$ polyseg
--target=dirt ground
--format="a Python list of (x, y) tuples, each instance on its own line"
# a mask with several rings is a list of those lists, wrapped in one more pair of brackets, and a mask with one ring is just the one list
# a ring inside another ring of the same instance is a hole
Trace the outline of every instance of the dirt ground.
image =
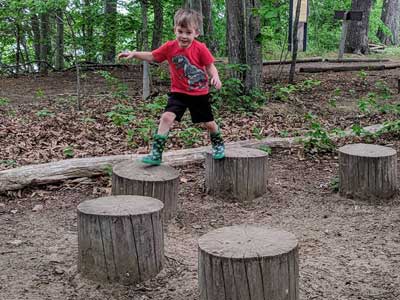
[[(335, 154), (305, 157), (295, 149), (274, 149), (270, 158), (270, 176), (266, 195), (244, 204), (211, 197), (204, 192), (204, 166), (200, 163), (179, 168), (180, 178), (178, 215), (165, 227), (165, 267), (156, 278), (134, 286), (94, 282), (81, 277), (77, 270), (77, 205), (82, 201), (110, 194), (111, 184), (108, 176), (69, 180), (62, 183), (7, 192), (0, 195), (0, 300), (80, 299), (141, 300), (149, 299), (166, 300), (197, 300), (197, 239), (217, 227), (241, 224), (262, 224), (292, 232), (299, 240), (300, 300), (400, 300), (400, 196), (379, 205), (374, 205), (341, 197), (330, 186), (338, 174), (338, 160)], [(298, 118), (291, 118), (302, 105), (299, 115), (310, 109), (321, 110), (321, 103), (331, 96), (332, 87), (340, 85), (344, 91), (346, 84), (360, 92), (367, 87), (357, 79), (357, 71), (344, 80), (343, 73), (309, 76), (323, 80), (323, 85), (309, 95), (305, 94), (289, 103), (272, 103), (265, 110), (271, 117), (270, 122), (277, 121), (269, 127), (302, 128)], [(0, 97), (10, 98), (16, 111), (28, 112), (45, 100), (32, 97), (39, 85), (46, 93), (46, 106), (54, 96), (73, 93), (73, 78), (59, 76), (37, 79), (27, 78), (24, 85), (16, 79), (0, 79)], [(14, 160), (20, 165), (63, 158), (53, 149), (46, 152), (45, 145), (38, 137), (27, 146), (28, 152), (18, 143), (31, 138), (23, 135), (23, 125), (18, 125), (21, 130), (10, 136), (12, 120), (3, 116), (5, 126), (0, 128), (0, 136), (3, 140), (1, 159)], [(345, 105), (348, 98), (338, 99), (338, 110), (322, 111), (330, 123), (350, 123), (355, 120), (366, 122), (384, 119), (379, 115), (350, 117), (349, 108)], [(369, 72), (370, 83), (383, 78), (395, 89), (396, 70), (383, 73)], [(81, 155), (124, 153), (130, 149), (122, 146), (111, 151), (93, 152), (82, 150)], [(236, 129), (229, 132), (228, 140), (245, 139), (247, 135)], [(105, 94), (103, 83), (97, 80), (95, 85), (88, 86), (87, 90)], [(400, 142), (395, 139), (383, 141), (400, 152)], [(105, 137), (106, 142), (118, 142), (119, 134), (111, 138)], [(235, 120), (243, 125), (251, 121), (251, 116), (246, 120)], [(32, 154), (39, 152), (48, 154), (39, 156)], [(119, 130), (106, 127), (117, 134)], [(278, 121), (286, 116), (291, 120)], [(88, 144), (101, 148), (100, 144)]]

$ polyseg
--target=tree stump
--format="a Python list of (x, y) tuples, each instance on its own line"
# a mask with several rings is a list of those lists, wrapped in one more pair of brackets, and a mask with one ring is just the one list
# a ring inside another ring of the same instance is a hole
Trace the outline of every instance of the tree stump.
[(213, 160), (211, 151), (206, 151), (205, 166), (205, 181), (206, 187), (209, 193), (226, 199), (235, 200), (242, 202), (254, 199), (266, 193), (267, 185), (267, 162), (268, 154), (260, 150), (249, 148), (239, 148), (227, 148), (225, 154), (225, 158), (220, 160)]
[(168, 220), (174, 217), (177, 211), (177, 205), (179, 178), (179, 174), (177, 170), (169, 166), (164, 165), (156, 166), (147, 165), (139, 161), (125, 161), (114, 166), (112, 178), (112, 195), (140, 195), (152, 197), (161, 200), (164, 204), (164, 211), (163, 209), (164, 220)]
[(221, 228), (202, 236), (199, 240), (199, 259), (198, 263), (199, 275), (200, 300), (219, 300), (223, 299), (242, 300), (263, 300), (267, 299), (278, 300), (299, 300), (299, 294), (298, 242), (293, 234), (280, 230), (263, 227), (241, 225)]
[(82, 276), (95, 280), (115, 282), (126, 284), (131, 284), (143, 281), (153, 277), (160, 272), (164, 263), (164, 246), (162, 224), (162, 202), (154, 198), (139, 196), (111, 196), (85, 201), (78, 205), (78, 269)]
[(342, 196), (366, 200), (370, 202), (378, 202), (384, 199), (388, 199), (395, 195), (397, 190), (397, 155), (395, 150), (391, 148), (377, 145), (367, 144), (353, 144), (344, 146), (339, 149), (339, 191)]

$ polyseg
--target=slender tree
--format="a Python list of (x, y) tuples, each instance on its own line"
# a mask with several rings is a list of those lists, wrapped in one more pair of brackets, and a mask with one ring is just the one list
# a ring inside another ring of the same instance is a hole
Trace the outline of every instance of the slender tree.
[(161, 0), (152, 0), (154, 16), (154, 22), (152, 36), (152, 50), (153, 50), (161, 46), (162, 41), (163, 21), (163, 9), (162, 5)]
[(49, 56), (51, 51), (50, 28), (50, 17), (49, 10), (48, 12), (47, 10), (40, 13), (40, 56), (39, 71), (42, 73), (47, 73), (48, 69), (49, 61)]
[(103, 62), (107, 63), (111, 63), (115, 61), (116, 51), (117, 17), (117, 0), (104, 0), (104, 13), (105, 17), (103, 32)]
[(383, 23), (387, 26), (391, 33), (392, 34), (388, 34), (381, 28), (379, 29), (377, 35), (381, 42), (387, 45), (398, 45), (399, 43), (400, 9), (400, 0), (384, 0), (382, 10), (381, 19)]
[(56, 22), (57, 26), (56, 43), (55, 68), (57, 70), (62, 70), (64, 67), (64, 29), (63, 10), (60, 8), (56, 10)]
[(362, 11), (363, 14), (362, 21), (350, 21), (349, 27), (346, 38), (345, 48), (345, 52), (349, 53), (368, 54), (369, 51), (368, 40), (369, 16), (372, 5), (372, 0), (352, 0), (351, 10), (356, 11)]

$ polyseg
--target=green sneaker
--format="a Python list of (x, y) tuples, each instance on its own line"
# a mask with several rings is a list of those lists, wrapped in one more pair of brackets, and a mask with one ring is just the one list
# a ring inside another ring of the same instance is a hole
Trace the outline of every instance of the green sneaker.
[(221, 133), (219, 130), (218, 132), (212, 133), (210, 133), (210, 137), (212, 145), (212, 154), (213, 158), (217, 160), (221, 159), (225, 157), (225, 148)]
[(152, 148), (151, 152), (146, 156), (141, 159), (142, 162), (147, 164), (154, 165), (160, 165), (162, 161), (162, 154), (164, 150), (165, 144), (167, 139), (167, 135), (160, 135), (156, 134), (153, 141)]

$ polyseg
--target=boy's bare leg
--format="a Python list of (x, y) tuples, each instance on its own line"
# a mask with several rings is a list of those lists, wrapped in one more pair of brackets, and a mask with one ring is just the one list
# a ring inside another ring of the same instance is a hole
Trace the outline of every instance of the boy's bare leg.
[(157, 133), (160, 135), (167, 135), (175, 120), (176, 116), (174, 113), (170, 112), (164, 112), (161, 117), (160, 120), (159, 124), (158, 131)]
[(219, 128), (215, 121), (210, 121), (212, 122), (206, 122), (205, 125), (207, 129), (209, 132), (210, 133), (214, 133), (218, 132), (218, 128)]

